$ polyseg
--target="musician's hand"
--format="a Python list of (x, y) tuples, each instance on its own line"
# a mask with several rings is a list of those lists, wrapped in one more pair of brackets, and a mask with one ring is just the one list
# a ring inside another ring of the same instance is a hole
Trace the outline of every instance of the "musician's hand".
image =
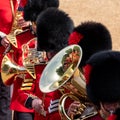
[(37, 112), (43, 115), (45, 114), (45, 112), (43, 104), (41, 99), (37, 98), (33, 100), (32, 103), (32, 108)]
[(25, 21), (23, 17), (20, 17), (17, 22), (18, 22), (18, 26), (24, 28), (24, 27), (28, 27), (30, 25), (30, 21)]
[(80, 102), (79, 101), (75, 101), (72, 103), (71, 104), (68, 109), (67, 114), (70, 118), (74, 118), (75, 114), (76, 116), (77, 111), (80, 106)]
[(9, 45), (10, 44), (6, 37), (4, 37), (3, 39), (2, 37), (1, 43), (6, 49)]

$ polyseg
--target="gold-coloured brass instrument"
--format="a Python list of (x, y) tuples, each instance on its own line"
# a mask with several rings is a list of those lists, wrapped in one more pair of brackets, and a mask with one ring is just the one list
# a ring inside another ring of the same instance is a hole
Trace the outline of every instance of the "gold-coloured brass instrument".
[[(36, 79), (35, 66), (35, 65), (46, 64), (48, 63), (44, 61), (45, 62), (41, 61), (43, 53), (41, 51), (37, 51), (34, 49), (31, 50), (30, 48), (28, 56), (26, 56), (26, 59), (23, 59), (24, 66), (19, 66), (13, 59), (6, 55), (3, 57), (1, 65), (1, 75), (3, 83), (8, 86), (12, 84), (13, 83), (15, 79), (13, 77), (17, 76), (17, 75), (29, 73), (32, 77), (34, 79)], [(11, 79), (12, 78), (14, 79)]]
[[(82, 99), (79, 98), (81, 97), (74, 95), (76, 94), (70, 93), (66, 93), (65, 95), (64, 93), (60, 99), (59, 104), (59, 110), (62, 120), (84, 120), (91, 117), (96, 115), (98, 113), (96, 108), (95, 107), (91, 102), (82, 100)], [(80, 103), (80, 108), (79, 106), (76, 110), (75, 108), (75, 116), (71, 115), (72, 116), (68, 116), (66, 111), (65, 108), (65, 102), (68, 100), (66, 99), (70, 99), (75, 101), (79, 101)]]
[(72, 45), (63, 49), (54, 56), (45, 68), (42, 74), (40, 79), (39, 86), (40, 90), (44, 93), (48, 93), (54, 91), (58, 89), (61, 90), (62, 88), (67, 89), (71, 92), (67, 93), (64, 93), (59, 102), (59, 111), (62, 119), (65, 120), (73, 120), (67, 114), (64, 106), (67, 98), (80, 101), (81, 105), (80, 110), (79, 108), (77, 115), (78, 113), (81, 120), (90, 117), (96, 114), (97, 114), (96, 110), (91, 112), (88, 114), (84, 114), (84, 112), (87, 107), (87, 104), (89, 107), (91, 103), (90, 102), (87, 97), (85, 86), (85, 80), (83, 75), (78, 68), (79, 65), (82, 57), (82, 50), (80, 46), (76, 45)]
[[(19, 66), (14, 60), (14, 56), (15, 58), (16, 56), (15, 57), (13, 52), (12, 55), (9, 55), (9, 53), (4, 56), (2, 60), (1, 67), (1, 76), (4, 84), (9, 86), (10, 85), (14, 82), (15, 79), (14, 78), (19, 75), (26, 75), (24, 74), (29, 73), (33, 79), (36, 79), (35, 65), (46, 64), (47, 64), (47, 60), (45, 60), (46, 58), (46, 52), (42, 51), (37, 51), (37, 48), (36, 47), (30, 48), (29, 46), (30, 42), (33, 42), (34, 40), (35, 39), (31, 39), (31, 40), (27, 42), (29, 43), (24, 44), (22, 50), (22, 58), (23, 66)], [(34, 41), (36, 42), (36, 40)], [(34, 44), (36, 45), (36, 43)], [(12, 78), (14, 79), (11, 79)]]
[(1, 76), (4, 84), (7, 85), (11, 85), (14, 81), (14, 79), (10, 79), (17, 75), (19, 74), (26, 73), (26, 69), (23, 67), (19, 66), (12, 60), (6, 55), (5, 55), (2, 60), (1, 67)]
[[(81, 59), (82, 53), (82, 52), (81, 48), (77, 45), (73, 45), (69, 46), (65, 48), (55, 55), (49, 62), (43, 71), (43, 75), (42, 73), (40, 81), (39, 86), (42, 92), (47, 93), (54, 91), (58, 89), (64, 85), (65, 83), (69, 81), (69, 80), (76, 70), (77, 69)], [(69, 67), (65, 68), (66, 66), (67, 64), (65, 62), (64, 59), (66, 55), (67, 58), (67, 54), (69, 58), (69, 52), (70, 54), (73, 50), (74, 49), (78, 49), (76, 50), (80, 53), (77, 53), (77, 57), (78, 57), (77, 61), (75, 63), (71, 63), (70, 61)], [(64, 65), (64, 68), (62, 68), (63, 64), (65, 64), (66, 64), (66, 65)]]
[[(67, 88), (72, 92), (64, 94), (63, 95), (60, 99), (59, 104), (59, 109), (61, 116), (62, 120), (84, 120), (93, 116), (97, 114), (98, 113), (96, 108), (90, 101), (87, 97), (84, 78), (83, 74), (78, 70), (80, 69), (77, 69), (73, 75), (73, 77), (71, 79), (71, 87), (70, 89), (70, 84), (69, 84), (65, 86), (66, 90)], [(68, 116), (65, 109), (65, 102), (68, 100), (66, 99), (70, 99), (75, 101), (79, 101), (80, 103), (80, 107), (74, 110), (76, 110), (76, 115), (74, 116)]]
[[(35, 65), (46, 64), (47, 64), (46, 56), (46, 52), (42, 51), (37, 51), (37, 37), (36, 39), (34, 38), (32, 39), (27, 42), (27, 43), (22, 46), (22, 52), (23, 50), (22, 55), (23, 64), (29, 74), (35, 79), (36, 79)], [(35, 44), (34, 43), (35, 46), (34, 47), (30, 47), (30, 45), (33, 41)]]

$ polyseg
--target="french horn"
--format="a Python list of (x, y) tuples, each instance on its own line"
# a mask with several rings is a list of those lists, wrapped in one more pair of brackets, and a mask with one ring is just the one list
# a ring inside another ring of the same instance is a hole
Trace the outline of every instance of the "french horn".
[(59, 106), (59, 111), (62, 119), (65, 120), (70, 120), (75, 119), (70, 117), (69, 117), (66, 112), (65, 105), (66, 100), (69, 99), (80, 101), (81, 105), (80, 108), (76, 114), (77, 117), (79, 115), (81, 120), (85, 119), (96, 114), (97, 113), (96, 110), (91, 112), (88, 114), (84, 114), (84, 112), (88, 105), (91, 105), (88, 103), (90, 103), (87, 97), (85, 86), (85, 82), (84, 75), (80, 71), (78, 68), (79, 65), (81, 61), (82, 55), (82, 50), (80, 46), (78, 45), (71, 45), (66, 47), (56, 54), (49, 62), (43, 71), (43, 72), (40, 79), (39, 86), (40, 90), (44, 93), (47, 93), (52, 92), (59, 89), (60, 90), (62, 89), (60, 88), (66, 89), (71, 92), (65, 93), (64, 92), (61, 98), (60, 97)]

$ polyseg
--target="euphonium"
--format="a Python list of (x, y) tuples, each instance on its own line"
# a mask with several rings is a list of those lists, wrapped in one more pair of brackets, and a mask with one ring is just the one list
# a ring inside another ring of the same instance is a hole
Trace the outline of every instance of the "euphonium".
[[(40, 81), (39, 86), (42, 92), (47, 93), (54, 91), (58, 89), (63, 86), (66, 82), (69, 82), (69, 80), (72, 76), (78, 67), (79, 64), (81, 60), (82, 52), (81, 48), (77, 45), (72, 45), (70, 46), (69, 46), (65, 48), (56, 54), (49, 62), (43, 71), (43, 73), (42, 73)], [(70, 60), (69, 58), (70, 55)]]
[(83, 114), (88, 105), (91, 105), (88, 103), (90, 103), (87, 97), (85, 86), (85, 82), (84, 77), (80, 71), (78, 69), (82, 56), (82, 50), (80, 46), (76, 45), (72, 45), (63, 49), (54, 56), (45, 68), (41, 76), (39, 84), (40, 90), (44, 93), (48, 93), (54, 91), (58, 89), (61, 91), (62, 88), (67, 89), (71, 92), (65, 93), (62, 94), (64, 95), (60, 98), (59, 105), (59, 111), (62, 119), (64, 120), (66, 119), (70, 120), (73, 119), (66, 115), (67, 114), (64, 106), (67, 98), (74, 100), (79, 100), (81, 104), (80, 108), (78, 111), (77, 116), (79, 113), (80, 119), (82, 119), (87, 118), (96, 114), (97, 113), (96, 111), (92, 112), (89, 114)]
[[(90, 101), (87, 97), (85, 86), (85, 80), (83, 75), (80, 71), (78, 68), (73, 75), (73, 77), (69, 80), (71, 80), (71, 84), (68, 84), (67, 87), (65, 85), (65, 88), (69, 88), (69, 90), (72, 92), (64, 94), (63, 95), (60, 99), (59, 104), (59, 109), (62, 120), (84, 120), (97, 114), (98, 113), (96, 108)], [(80, 103), (80, 107), (76, 109), (75, 110), (75, 114), (77, 115), (72, 116), (74, 115), (69, 116), (67, 115), (65, 107), (65, 102), (69, 99), (70, 99), (74, 101), (79, 101)], [(70, 87), (71, 85), (71, 89)]]

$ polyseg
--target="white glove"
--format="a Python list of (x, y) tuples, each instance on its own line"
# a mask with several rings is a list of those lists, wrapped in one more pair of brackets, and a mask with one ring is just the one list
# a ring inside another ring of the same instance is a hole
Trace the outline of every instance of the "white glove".
[(46, 111), (44, 110), (44, 106), (41, 99), (37, 98), (33, 100), (32, 103), (32, 108), (37, 112), (45, 116), (46, 116)]

